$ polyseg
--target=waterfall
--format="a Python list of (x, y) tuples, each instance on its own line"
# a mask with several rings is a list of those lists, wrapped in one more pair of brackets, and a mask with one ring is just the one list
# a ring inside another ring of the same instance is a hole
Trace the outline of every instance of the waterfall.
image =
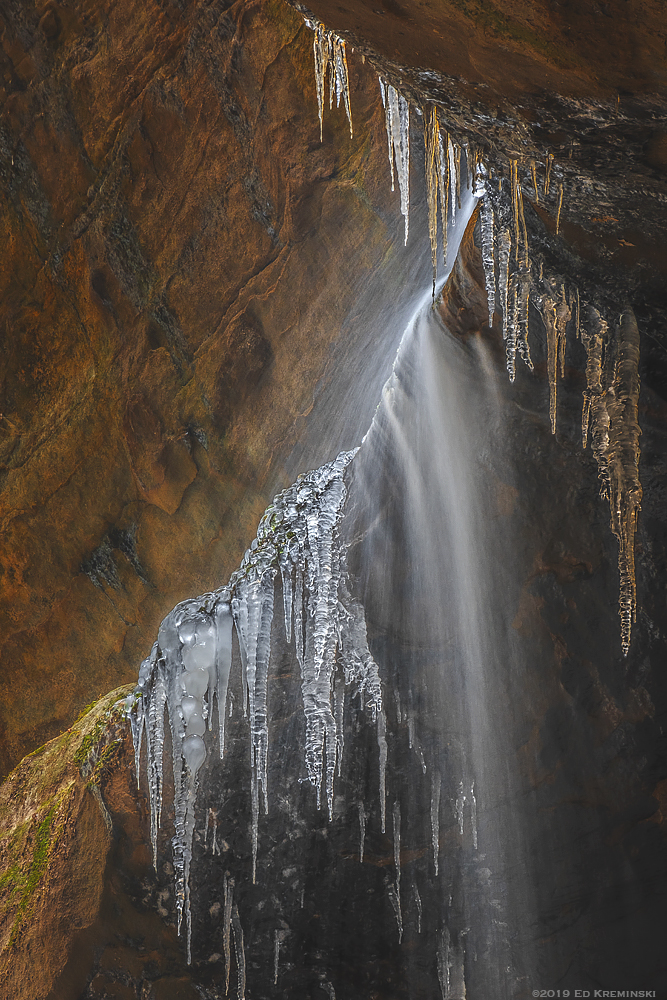
[[(475, 338), (457, 343), (445, 328), (429, 287), (408, 324), (372, 423), (360, 446), (299, 480), (270, 505), (242, 564), (224, 588), (180, 605), (165, 619), (130, 706), (137, 762), (146, 736), (153, 848), (157, 859), (167, 741), (171, 736), (176, 815), (173, 845), (179, 925), (184, 918), (190, 954), (192, 906), (205, 912), (217, 884), (235, 887), (234, 909), (221, 905), (227, 982), (231, 973), (230, 933), (237, 942), (236, 978), (245, 983), (253, 964), (240, 927), (247, 919), (240, 887), (250, 881), (273, 907), (276, 920), (266, 944), (275, 962), (294, 963), (299, 947), (295, 926), (324, 889), (309, 883), (313, 837), (354, 837), (360, 884), (384, 898), (398, 931), (397, 963), (409, 996), (415, 948), (431, 989), (437, 984), (444, 1000), (464, 1000), (468, 981), (474, 991), (492, 987), (497, 998), (513, 996), (528, 958), (507, 944), (505, 930), (518, 912), (529, 913), (524, 880), (510, 877), (522, 836), (507, 805), (517, 796), (506, 773), (507, 659), (512, 657), (502, 597), (510, 540), (502, 538), (494, 518), (491, 487), (503, 452), (498, 376), (489, 348)], [(215, 817), (216, 850), (199, 864), (220, 867), (217, 877), (196, 877), (198, 808)], [(477, 198), (468, 191), (446, 251), (450, 269)], [(244, 807), (230, 807), (241, 772), (247, 769), (250, 824), (246, 845)], [(350, 986), (323, 949), (320, 978), (345, 994)], [(374, 860), (386, 845), (394, 874), (374, 878)], [(488, 962), (506, 971), (489, 979)], [(224, 846), (235, 841), (234, 857), (226, 857)], [(209, 752), (217, 729), (219, 754)], [(283, 614), (273, 614), (280, 591)], [(299, 785), (314, 789), (305, 800)]]

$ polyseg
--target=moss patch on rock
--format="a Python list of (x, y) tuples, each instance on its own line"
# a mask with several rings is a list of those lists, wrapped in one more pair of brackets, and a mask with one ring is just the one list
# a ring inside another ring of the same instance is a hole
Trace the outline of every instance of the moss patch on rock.
[[(69, 730), (26, 757), (0, 786), (0, 977), (26, 978), (27, 996), (39, 997), (48, 992), (50, 971), (59, 963), (58, 950), (65, 956), (66, 936), (85, 923), (95, 909), (95, 886), (101, 882), (108, 843), (108, 825), (99, 796), (99, 785), (118, 752), (126, 698), (133, 688), (127, 685), (108, 694), (86, 710)], [(44, 915), (56, 909), (59, 927), (43, 934)], [(86, 885), (86, 898), (77, 900), (76, 885)], [(34, 952), (45, 951), (44, 962)]]

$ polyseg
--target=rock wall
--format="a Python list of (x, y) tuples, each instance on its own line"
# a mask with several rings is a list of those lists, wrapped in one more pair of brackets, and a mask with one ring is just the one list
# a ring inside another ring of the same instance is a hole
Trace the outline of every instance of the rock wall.
[[(355, 59), (350, 64), (355, 135), (351, 140), (343, 112), (328, 112), (320, 144), (310, 35), (299, 16), (280, 3), (216, 3), (183, 4), (52, 4), (32, 10), (17, 2), (3, 7), (0, 145), (2, 268), (0, 272), (0, 390), (1, 574), (0, 769), (4, 774), (27, 752), (62, 730), (92, 698), (135, 676), (164, 614), (181, 598), (221, 584), (235, 567), (272, 493), (307, 468), (358, 442), (340, 422), (335, 400), (349, 385), (348, 371), (363, 369), (376, 335), (359, 320), (359, 291), (370, 272), (400, 288), (410, 284), (416, 267), (399, 248), (398, 203), (389, 197), (384, 130), (375, 75)], [(308, 444), (319, 398), (327, 395), (326, 441)], [(359, 405), (359, 427), (366, 425), (378, 392), (371, 390)]]

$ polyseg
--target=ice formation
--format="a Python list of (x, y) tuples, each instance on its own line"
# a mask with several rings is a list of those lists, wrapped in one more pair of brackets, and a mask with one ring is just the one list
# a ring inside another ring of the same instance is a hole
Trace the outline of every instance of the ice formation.
[(444, 925), (440, 933), (437, 954), (438, 976), (443, 1000), (466, 1000), (465, 971), (465, 952), (461, 942), (453, 944), (448, 926)]
[(401, 942), (403, 933), (403, 923), (401, 907), (400, 882), (401, 882), (401, 862), (400, 858), (401, 850), (401, 817), (400, 802), (396, 800), (393, 806), (393, 844), (395, 875), (395, 883), (394, 885), (395, 895), (392, 899), (395, 909), (399, 935), (399, 943)]
[[(178, 605), (164, 620), (150, 655), (143, 663), (130, 711), (137, 774), (145, 734), (153, 855), (156, 863), (164, 784), (165, 716), (171, 736), (175, 816), (173, 850), (179, 932), (185, 918), (189, 960), (191, 931), (189, 877), (195, 821), (197, 775), (207, 756), (206, 731), (211, 730), (216, 707), (218, 752), (223, 758), (232, 655), (232, 631), (236, 630), (241, 664), (244, 708), (250, 728), (252, 879), (256, 878), (260, 811), (268, 812), (269, 724), (267, 702), (276, 580), (282, 595), (285, 640), (293, 644), (300, 669), (306, 733), (303, 751), (306, 771), (318, 802), (332, 814), (335, 778), (342, 770), (346, 692), (352, 689), (377, 726), (380, 826), (385, 833), (387, 739), (379, 672), (368, 646), (364, 608), (350, 591), (346, 570), (346, 551), (338, 533), (347, 495), (345, 472), (355, 454), (349, 452), (306, 476), (277, 497), (261, 519), (256, 538), (226, 587)], [(533, 275), (518, 161), (509, 163), (509, 178), (492, 177), (478, 155), (467, 148), (467, 177), (481, 201), (481, 246), (490, 326), (500, 311), (509, 379), (515, 381), (517, 355), (532, 369), (528, 338), (530, 301), (541, 314), (546, 332), (551, 429), (556, 430), (558, 376), (564, 375), (566, 336), (576, 302), (576, 328), (588, 353), (582, 417), (583, 447), (590, 439), (619, 547), (620, 607), (623, 652), (627, 653), (636, 605), (634, 543), (641, 493), (638, 475), (639, 427), (637, 419), (639, 336), (633, 314), (628, 307), (612, 330), (596, 308), (588, 306), (588, 321), (581, 330), (579, 294), (568, 296), (562, 279)], [(423, 112), (427, 201), (434, 288), (437, 273), (439, 201), (443, 261), (447, 252), (447, 226), (461, 206), (461, 148), (441, 126), (439, 109), (433, 104)], [(409, 225), (410, 107), (403, 93), (380, 76), (392, 186), (397, 176), (407, 244)], [(342, 101), (353, 133), (345, 42), (319, 22), (306, 20), (314, 33), (315, 74), (321, 139), (328, 75), (330, 107)], [(232, 878), (224, 874), (223, 945), (228, 992), (233, 936), (239, 1000), (246, 996), (244, 939)], [(465, 998), (464, 949), (443, 925), (437, 949), (437, 966), (443, 1000)], [(395, 879), (386, 881), (401, 940), (403, 932), (400, 888), (401, 812), (398, 799), (391, 809)], [(477, 805), (473, 782), (467, 794), (461, 781), (453, 806), (460, 834), (464, 835), (466, 803), (470, 813), (473, 847), (477, 849)], [(441, 774), (435, 769), (431, 775), (431, 837), (435, 876), (439, 868)], [(219, 854), (216, 811), (209, 808), (204, 833), (213, 854)], [(359, 859), (364, 861), (367, 811), (359, 801)], [(414, 718), (406, 711), (410, 745), (416, 749), (426, 774), (425, 756), (414, 734)], [(554, 156), (547, 155), (542, 197), (549, 198)], [(282, 932), (275, 930), (273, 979), (277, 982)], [(556, 228), (559, 232), (564, 186), (558, 181)], [(421, 932), (422, 906), (417, 885), (412, 888)], [(536, 203), (540, 200), (535, 164), (529, 168)]]
[(322, 23), (305, 18), (305, 22), (314, 33), (314, 51), (315, 74), (320, 126), (320, 138), (323, 139), (323, 119), (326, 94), (327, 73), (329, 77), (329, 107), (333, 107), (334, 93), (336, 98), (336, 104), (338, 108), (342, 97), (347, 115), (351, 138), (353, 134), (348, 71), (345, 44), (344, 40), (325, 27)]
[(439, 818), (441, 787), (441, 776), (438, 770), (434, 770), (431, 777), (431, 805), (430, 809), (431, 829), (434, 870), (436, 876), (438, 875), (439, 867)]
[(502, 329), (506, 353), (506, 365), (510, 381), (515, 380), (517, 353), (529, 369), (533, 368), (528, 340), (530, 295), (533, 282), (531, 275), (532, 268), (524, 210), (523, 194), (516, 161), (510, 161), (509, 196), (501, 178), (497, 189), (483, 164), (477, 165), (475, 174), (476, 192), (481, 199), (481, 214), (480, 225), (482, 258), (489, 314), (489, 326), (493, 324), (494, 314), (498, 308), (502, 316)]
[(340, 664), (340, 683), (355, 693), (377, 726), (381, 812), (383, 830), (387, 749), (379, 670), (369, 651), (363, 607), (348, 589), (345, 565), (345, 548), (337, 534), (346, 498), (345, 471), (356, 452), (348, 452), (308, 475), (276, 497), (261, 519), (256, 537), (226, 588), (180, 604), (163, 620), (151, 655), (143, 662), (130, 713), (137, 767), (144, 731), (146, 735), (153, 853), (157, 862), (157, 837), (162, 811), (164, 729), (165, 707), (171, 731), (175, 800), (174, 866), (179, 929), (185, 916), (189, 951), (191, 934), (189, 884), (198, 771), (206, 758), (205, 731), (211, 728), (215, 700), (218, 712), (220, 756), (224, 754), (224, 726), (227, 690), (232, 660), (232, 621), (238, 638), (251, 740), (252, 875), (255, 881), (260, 808), (269, 812), (267, 690), (276, 575), (281, 575), (286, 637), (292, 637), (300, 670), (306, 729), (304, 756), (308, 777), (316, 792), (318, 807), (325, 798), (331, 816), (337, 757), (343, 747), (332, 704), (335, 671)]
[[(451, 213), (452, 224), (455, 225), (457, 205), (460, 210), (460, 146), (452, 142), (451, 136), (441, 130), (438, 108), (432, 104), (428, 109), (423, 111), (425, 151), (425, 170), (433, 278), (433, 292), (435, 293), (437, 274), (438, 240), (438, 200), (440, 204), (440, 212), (442, 243), (442, 260), (446, 263), (448, 214)], [(389, 134), (389, 115), (387, 129)]]
[(409, 103), (397, 89), (379, 77), (380, 90), (385, 113), (389, 160), (391, 169), (392, 189), (394, 191), (394, 163), (400, 191), (401, 212), (405, 221), (405, 244), (407, 244), (409, 229), (409, 191), (410, 145), (409, 139), (410, 123)]
[(601, 495), (609, 501), (611, 526), (619, 544), (618, 562), (620, 581), (619, 613), (621, 620), (621, 641), (624, 654), (628, 652), (636, 610), (636, 584), (634, 558), (634, 542), (642, 494), (638, 471), (640, 430), (638, 421), (639, 377), (639, 331), (631, 308), (626, 308), (612, 330), (596, 308), (591, 306), (588, 311), (587, 329), (582, 328), (580, 334), (587, 352), (586, 385), (582, 410), (582, 440), (585, 448), (590, 436), (601, 482)]

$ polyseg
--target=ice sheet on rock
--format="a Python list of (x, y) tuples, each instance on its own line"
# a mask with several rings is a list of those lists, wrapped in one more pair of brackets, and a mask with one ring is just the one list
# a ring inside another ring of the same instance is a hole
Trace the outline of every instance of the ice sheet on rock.
[(330, 816), (333, 809), (334, 780), (342, 758), (347, 687), (357, 696), (377, 727), (382, 827), (385, 822), (384, 790), (387, 752), (380, 674), (368, 646), (364, 609), (348, 587), (344, 545), (338, 535), (347, 493), (343, 474), (356, 452), (349, 452), (303, 477), (274, 499), (260, 521), (257, 536), (225, 588), (179, 605), (163, 620), (152, 655), (142, 664), (141, 681), (130, 708), (137, 761), (144, 730), (146, 734), (151, 812), (151, 834), (155, 855), (162, 808), (164, 724), (166, 710), (172, 736), (175, 801), (174, 869), (179, 930), (184, 917), (190, 954), (190, 911), (189, 878), (195, 822), (198, 771), (206, 758), (205, 732), (212, 727), (214, 703), (217, 699), (220, 755), (224, 754), (226, 705), (232, 653), (232, 623), (238, 636), (244, 695), (250, 730), (253, 882), (256, 875), (260, 807), (268, 811), (269, 724), (267, 707), (275, 583), (278, 572), (282, 578), (286, 637), (293, 635), (300, 672), (306, 731), (303, 752), (307, 773), (320, 805), (325, 796)]
[(438, 976), (443, 1000), (466, 1000), (465, 971), (465, 954), (462, 942), (453, 943), (448, 927), (444, 926), (439, 935), (436, 958), (437, 960)]

